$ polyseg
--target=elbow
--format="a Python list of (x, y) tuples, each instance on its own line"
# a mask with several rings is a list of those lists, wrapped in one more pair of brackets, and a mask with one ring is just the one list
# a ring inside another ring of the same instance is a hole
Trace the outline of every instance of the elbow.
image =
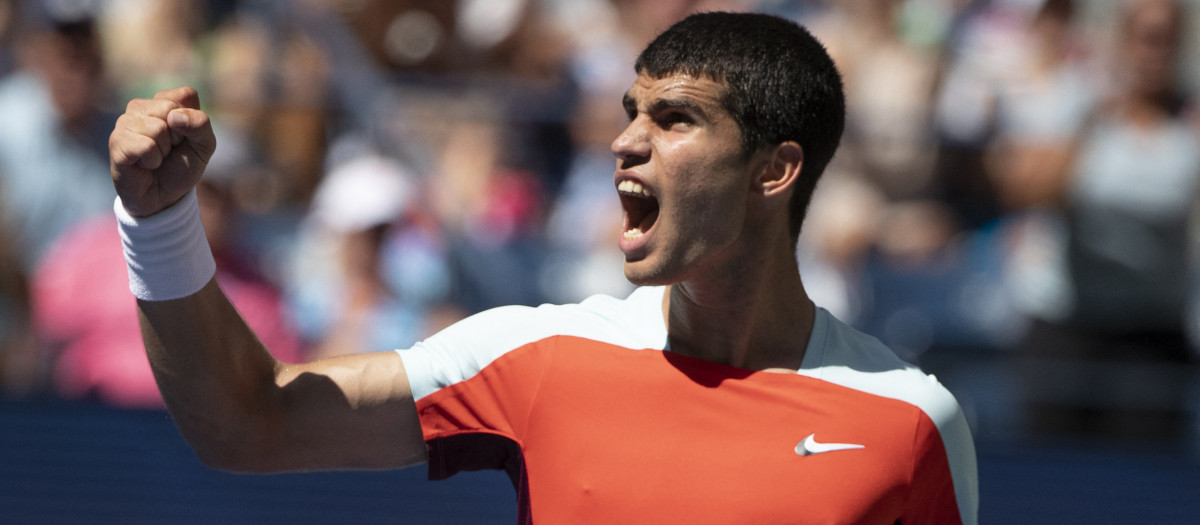
[(186, 439), (197, 457), (202, 464), (215, 470), (231, 473), (251, 474), (256, 473), (267, 473), (276, 471), (270, 468), (266, 457), (258, 451), (258, 447), (245, 440), (193, 439)]
[(223, 450), (219, 450), (214, 448), (193, 446), (193, 450), (202, 464), (212, 469), (229, 473), (239, 473), (243, 474), (265, 472), (249, 461), (245, 455), (233, 453)]
[(233, 473), (267, 473), (280, 471), (279, 462), (275, 457), (278, 453), (278, 447), (270, 446), (268, 436), (273, 435), (263, 423), (250, 423), (242, 421), (227, 421), (222, 423), (210, 422), (202, 426), (181, 424), (177, 425), (189, 445), (201, 463), (215, 470)]
[(243, 392), (239, 395), (206, 397), (203, 403), (179, 402), (177, 397), (164, 397), (175, 425), (200, 462), (213, 469), (233, 473), (265, 473), (278, 471), (281, 453), (279, 442), (284, 419), (279, 413), (278, 405), (270, 394), (268, 388), (265, 393), (258, 391)]
[(202, 464), (211, 469), (229, 473), (252, 473), (248, 468), (227, 455), (209, 452), (193, 446), (193, 450)]

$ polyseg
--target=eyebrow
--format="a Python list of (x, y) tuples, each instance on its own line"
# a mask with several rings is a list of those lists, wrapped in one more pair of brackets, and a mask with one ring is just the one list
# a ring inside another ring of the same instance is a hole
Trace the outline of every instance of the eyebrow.
[[(655, 113), (670, 109), (678, 109), (687, 111), (695, 114), (702, 119), (708, 120), (708, 115), (701, 105), (689, 98), (658, 98), (646, 108), (646, 113)], [(631, 117), (637, 113), (637, 103), (627, 92), (622, 99), (622, 104), (625, 110)]]
[(632, 118), (637, 112), (637, 105), (635, 100), (626, 92), (622, 98), (622, 105), (627, 114)]

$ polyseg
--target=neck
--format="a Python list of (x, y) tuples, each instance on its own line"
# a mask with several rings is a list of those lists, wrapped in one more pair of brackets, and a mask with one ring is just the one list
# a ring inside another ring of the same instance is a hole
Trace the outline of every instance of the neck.
[(1125, 96), (1120, 102), (1121, 116), (1126, 120), (1140, 127), (1150, 127), (1156, 125), (1162, 121), (1170, 119), (1170, 93), (1165, 92), (1161, 93), (1132, 93)]
[(800, 367), (814, 322), (815, 308), (803, 287), (793, 252), (785, 249), (783, 254), (775, 254), (759, 259), (741, 258), (752, 262), (733, 265), (710, 273), (708, 278), (690, 280), (672, 285), (664, 300), (670, 348), (672, 352), (744, 369), (768, 371), (795, 371)]

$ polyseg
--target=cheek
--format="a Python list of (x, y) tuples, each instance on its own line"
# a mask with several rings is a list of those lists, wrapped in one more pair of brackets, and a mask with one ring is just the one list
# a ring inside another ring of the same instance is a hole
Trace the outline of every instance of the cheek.
[(670, 195), (671, 203), (663, 203), (674, 209), (675, 223), (682, 233), (698, 231), (705, 234), (693, 240), (709, 244), (713, 242), (718, 243), (740, 231), (745, 217), (746, 195), (745, 166), (738, 161), (737, 153), (697, 141), (672, 145), (660, 148), (663, 178), (664, 194)]
[[(739, 191), (740, 185), (736, 181), (736, 174), (726, 171), (698, 171), (695, 178), (684, 182), (677, 192), (680, 212), (679, 223), (681, 230), (689, 232), (697, 232), (692, 236), (697, 243), (706, 245), (723, 244), (736, 237), (743, 227), (745, 219), (746, 201), (744, 192)], [(696, 168), (711, 170), (713, 166), (705, 165)]]

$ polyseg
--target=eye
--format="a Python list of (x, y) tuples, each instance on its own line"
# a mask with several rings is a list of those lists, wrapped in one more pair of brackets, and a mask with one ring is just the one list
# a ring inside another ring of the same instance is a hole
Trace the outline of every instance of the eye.
[(658, 125), (664, 129), (676, 129), (688, 126), (694, 122), (692, 118), (684, 113), (676, 111), (668, 111), (657, 116), (655, 120)]

